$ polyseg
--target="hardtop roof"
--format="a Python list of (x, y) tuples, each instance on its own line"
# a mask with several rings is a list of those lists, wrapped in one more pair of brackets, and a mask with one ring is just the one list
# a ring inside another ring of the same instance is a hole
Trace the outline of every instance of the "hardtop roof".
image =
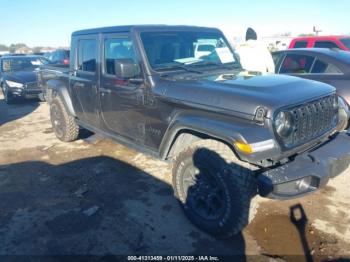
[(72, 36), (85, 35), (91, 34), (108, 33), (116, 33), (129, 32), (133, 30), (148, 31), (155, 31), (153, 30), (160, 31), (177, 31), (175, 30), (184, 31), (192, 30), (201, 31), (220, 31), (220, 30), (216, 28), (204, 27), (193, 26), (175, 25), (127, 25), (123, 26), (120, 26), (106, 27), (87, 29), (76, 31), (72, 33)]

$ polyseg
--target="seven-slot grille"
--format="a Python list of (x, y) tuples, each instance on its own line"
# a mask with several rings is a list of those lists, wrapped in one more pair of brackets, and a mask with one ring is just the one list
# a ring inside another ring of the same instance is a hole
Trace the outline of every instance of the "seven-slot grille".
[(29, 90), (37, 90), (41, 89), (38, 87), (38, 83), (36, 82), (31, 82), (26, 84), (26, 88)]
[(289, 110), (293, 118), (294, 129), (292, 133), (285, 143), (287, 147), (296, 146), (313, 139), (325, 133), (331, 129), (336, 126), (335, 116), (337, 116), (337, 107), (334, 106), (337, 105), (337, 99), (336, 95), (330, 95), (332, 96), (325, 97), (318, 100), (307, 103)]

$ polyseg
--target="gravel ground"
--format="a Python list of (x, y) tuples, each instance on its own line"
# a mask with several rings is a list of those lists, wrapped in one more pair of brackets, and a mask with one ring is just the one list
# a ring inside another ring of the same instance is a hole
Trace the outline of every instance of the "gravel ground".
[[(191, 254), (212, 255), (241, 255), (235, 259), (267, 261), (275, 260), (280, 261), (326, 261), (350, 258), (350, 189), (349, 170), (331, 181), (328, 186), (312, 195), (299, 199), (280, 202), (261, 199), (257, 215), (249, 226), (240, 234), (229, 240), (217, 240), (207, 235), (191, 225), (183, 214), (173, 194), (168, 164), (126, 148), (107, 139), (85, 132), (78, 141), (71, 143), (63, 143), (56, 139), (50, 126), (48, 104), (35, 101), (26, 101), (10, 106), (5, 104), (0, 93), (0, 255), (107, 255), (111, 254), (126, 255), (134, 254), (151, 255), (187, 255)], [(290, 214), (292, 206), (297, 211), (303, 210), (306, 218), (292, 224)]]

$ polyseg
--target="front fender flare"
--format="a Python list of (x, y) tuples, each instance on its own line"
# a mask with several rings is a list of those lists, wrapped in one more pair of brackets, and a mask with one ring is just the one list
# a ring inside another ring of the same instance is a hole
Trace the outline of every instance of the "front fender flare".
[[(216, 118), (211, 118), (206, 115), (199, 115), (188, 113), (180, 113), (173, 118), (164, 136), (160, 146), (160, 154), (162, 158), (166, 158), (178, 134), (184, 130), (188, 130), (203, 134), (210, 137), (220, 140), (233, 147), (233, 141), (239, 141), (249, 143), (254, 143), (271, 139), (272, 137), (269, 129), (257, 124), (243, 120), (234, 118), (234, 117), (228, 119), (220, 117)], [(249, 156), (238, 152), (237, 153), (242, 160), (247, 160), (253, 157), (254, 159), (254, 154)]]

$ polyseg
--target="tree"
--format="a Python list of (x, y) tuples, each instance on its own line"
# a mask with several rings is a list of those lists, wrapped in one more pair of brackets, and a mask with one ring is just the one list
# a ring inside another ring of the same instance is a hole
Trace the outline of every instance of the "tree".
[(37, 46), (32, 48), (33, 53), (37, 53), (42, 52), (40, 51), (44, 48), (43, 47)]
[(20, 43), (16, 43), (18, 44), (11, 44), (9, 48), (10, 53), (15, 53), (17, 49), (24, 47), (27, 47), (26, 44)]
[(313, 33), (307, 33), (305, 34), (299, 34), (299, 37), (311, 36), (315, 36), (314, 35)]
[(9, 47), (5, 46), (7, 45), (0, 44), (0, 51), (9, 51)]

